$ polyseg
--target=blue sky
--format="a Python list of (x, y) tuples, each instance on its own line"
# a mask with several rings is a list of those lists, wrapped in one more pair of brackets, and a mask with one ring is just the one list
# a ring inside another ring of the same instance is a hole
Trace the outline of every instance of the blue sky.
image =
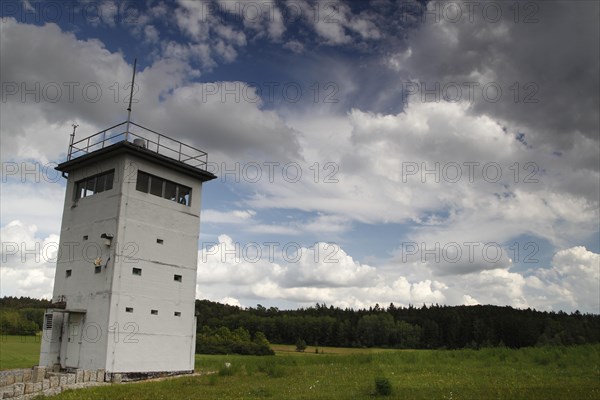
[(65, 159), (71, 125), (79, 123), (78, 136), (88, 135), (124, 120), (133, 60), (138, 60), (133, 121), (209, 152), (210, 169), (220, 177), (204, 186), (196, 297), (248, 306), (299, 307), (321, 302), (344, 307), (367, 307), (376, 304), (495, 304), (549, 310), (600, 312), (599, 182), (598, 4), (594, 2), (510, 2), (414, 1), (410, 0), (332, 1), (89, 1), (8, 1), (1, 3), (1, 40), (2, 295), (51, 296), (54, 273), (51, 244), (58, 241), (65, 185), (50, 168)]

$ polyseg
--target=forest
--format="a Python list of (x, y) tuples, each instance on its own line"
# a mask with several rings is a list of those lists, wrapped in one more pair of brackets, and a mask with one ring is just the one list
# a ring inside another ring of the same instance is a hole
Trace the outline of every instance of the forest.
[[(205, 300), (196, 300), (197, 327), (198, 337), (207, 339), (220, 331), (222, 338), (229, 332), (248, 337), (250, 342), (259, 343), (266, 341), (279, 344), (294, 344), (301, 340), (312, 346), (357, 347), (375, 347), (417, 349), (504, 347), (516, 348), (549, 345), (570, 345), (590, 343), (600, 343), (600, 314), (591, 314), (539, 311), (532, 309), (517, 309), (507, 306), (478, 305), (474, 306), (453, 306), (431, 305), (401, 307), (391, 304), (386, 307), (376, 306), (365, 309), (343, 309), (323, 304), (292, 310), (280, 310), (275, 307), (266, 308), (259, 304), (255, 307), (243, 308)], [(40, 331), (44, 312), (51, 302), (27, 297), (5, 297), (0, 299), (0, 334), (33, 335)], [(217, 353), (222, 345), (213, 341), (205, 345)]]
[(41, 331), (43, 316), (46, 308), (50, 306), (51, 302), (47, 300), (42, 300), (26, 297), (2, 297), (0, 300), (0, 334), (7, 335), (34, 335)]
[(261, 331), (271, 343), (294, 344), (300, 339), (313, 346), (410, 348), (415, 349), (502, 347), (516, 348), (540, 345), (569, 345), (600, 342), (600, 315), (558, 312), (543, 312), (530, 309), (521, 310), (506, 306), (479, 305), (475, 306), (443, 306), (437, 305), (417, 307), (398, 307), (392, 304), (385, 308), (378, 306), (358, 310), (338, 308), (321, 304), (295, 310), (280, 310), (274, 307), (268, 308), (258, 305), (254, 308), (242, 308), (204, 300), (197, 300), (198, 329), (224, 327), (234, 330), (241, 327), (252, 335)]

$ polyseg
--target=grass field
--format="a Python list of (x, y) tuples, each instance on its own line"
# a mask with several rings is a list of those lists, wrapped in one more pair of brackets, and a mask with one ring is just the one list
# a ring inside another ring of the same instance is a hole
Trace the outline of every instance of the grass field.
[(40, 343), (41, 336), (16, 336), (0, 335), (0, 370), (22, 368), (27, 368), (38, 364), (39, 362)]
[[(205, 372), (216, 371), (215, 374), (125, 385), (118, 385), (65, 392), (51, 399), (104, 399), (143, 400), (166, 399), (251, 399), (262, 398), (285, 399), (362, 399), (375, 398), (375, 377), (385, 377), (391, 382), (392, 393), (389, 398), (400, 399), (600, 399), (600, 345), (569, 347), (534, 348), (513, 350), (503, 348), (475, 350), (392, 350), (320, 348), (324, 353), (317, 354), (312, 346), (303, 353), (296, 353), (293, 346), (275, 345), (277, 355), (268, 357), (242, 356), (196, 356), (196, 370)], [(35, 350), (31, 343), (23, 343), (17, 340), (2, 342), (2, 366), (4, 367), (5, 349), (15, 346), (25, 351)], [(17, 367), (24, 367), (28, 365), (17, 365), (14, 354), (11, 363)], [(36, 358), (23, 355), (23, 360)], [(9, 350), (9, 355), (19, 351)]]

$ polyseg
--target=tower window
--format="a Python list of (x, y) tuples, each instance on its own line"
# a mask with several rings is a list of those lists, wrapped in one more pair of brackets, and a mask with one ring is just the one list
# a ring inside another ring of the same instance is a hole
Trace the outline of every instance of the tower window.
[(84, 235), (83, 238), (84, 242), (86, 240), (88, 240), (88, 235)]
[(150, 192), (151, 194), (159, 197), (163, 197), (163, 188), (165, 181), (164, 179), (153, 176), (150, 176)]
[(136, 190), (173, 201), (189, 206), (191, 205), (191, 188), (150, 174), (142, 171), (138, 171), (136, 186)]
[(67, 269), (65, 274), (66, 278), (70, 277), (72, 275), (72, 271), (71, 269)]
[(153, 310), (155, 309), (151, 310), (151, 315), (158, 315), (158, 310)]
[(175, 274), (174, 277), (174, 281), (181, 282), (182, 282), (182, 275), (179, 275)]
[(126, 312), (129, 313), (133, 313), (133, 308), (131, 307), (126, 307)]
[(75, 200), (85, 197), (88, 197), (101, 192), (113, 189), (114, 173), (114, 169), (104, 173), (91, 176), (76, 182)]
[(100, 266), (96, 266), (94, 272), (97, 274), (101, 272), (101, 268), (103, 267)]
[(174, 316), (179, 317), (181, 316), (181, 312), (175, 311), (174, 314)]
[(177, 195), (177, 184), (173, 182), (169, 181), (165, 181), (165, 190), (164, 195), (163, 197), (167, 199), (172, 201), (176, 201)]
[(164, 240), (162, 239), (157, 238), (156, 241), (158, 244), (164, 244)]
[(133, 268), (132, 270), (132, 274), (134, 275), (141, 276), (142, 274), (142, 269), (140, 268)]
[(189, 206), (191, 202), (191, 188), (189, 188), (184, 186), (180, 186), (179, 185), (178, 190), (177, 202), (181, 204), (184, 204)]
[(136, 190), (146, 193), (148, 193), (149, 189), (150, 181), (150, 175), (144, 172), (140, 171), (138, 171), (136, 186)]

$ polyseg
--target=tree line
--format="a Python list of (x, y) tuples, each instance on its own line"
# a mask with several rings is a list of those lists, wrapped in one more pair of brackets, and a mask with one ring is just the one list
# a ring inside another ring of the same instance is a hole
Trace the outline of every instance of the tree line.
[(17, 335), (34, 335), (42, 330), (42, 326), (43, 316), (46, 308), (50, 306), (51, 302), (47, 300), (41, 300), (28, 297), (9, 297), (0, 298), (0, 334)]
[(507, 306), (478, 305), (474, 306), (443, 306), (437, 305), (417, 307), (398, 307), (392, 304), (385, 308), (378, 306), (358, 310), (338, 308), (321, 304), (295, 310), (280, 310), (274, 307), (268, 308), (258, 305), (254, 308), (243, 308), (197, 299), (198, 329), (206, 327), (226, 327), (232, 330), (242, 327), (252, 335), (261, 331), (271, 343), (294, 344), (300, 339), (313, 346), (366, 347), (378, 347), (424, 349), (448, 348), (452, 349), (503, 346), (514, 348), (541, 345), (570, 345), (600, 342), (600, 315), (590, 314), (539, 311), (531, 309), (517, 309)]
[[(206, 344), (206, 351), (219, 352), (241, 346), (255, 351), (255, 345), (267, 342), (292, 345), (298, 343), (299, 339), (312, 346), (363, 347), (378, 347), (424, 349), (447, 348), (451, 349), (502, 346), (514, 348), (541, 345), (571, 345), (589, 343), (600, 343), (600, 314), (591, 314), (539, 311), (532, 309), (517, 309), (507, 306), (478, 305), (474, 306), (442, 306), (438, 305), (398, 307), (391, 303), (388, 307), (377, 306), (366, 309), (344, 309), (323, 304), (295, 310), (280, 310), (275, 307), (268, 308), (261, 306), (243, 308), (205, 300), (196, 300), (197, 332)], [(47, 300), (40, 300), (27, 297), (0, 297), (0, 334), (34, 334), (41, 331), (44, 311), (51, 303)]]

